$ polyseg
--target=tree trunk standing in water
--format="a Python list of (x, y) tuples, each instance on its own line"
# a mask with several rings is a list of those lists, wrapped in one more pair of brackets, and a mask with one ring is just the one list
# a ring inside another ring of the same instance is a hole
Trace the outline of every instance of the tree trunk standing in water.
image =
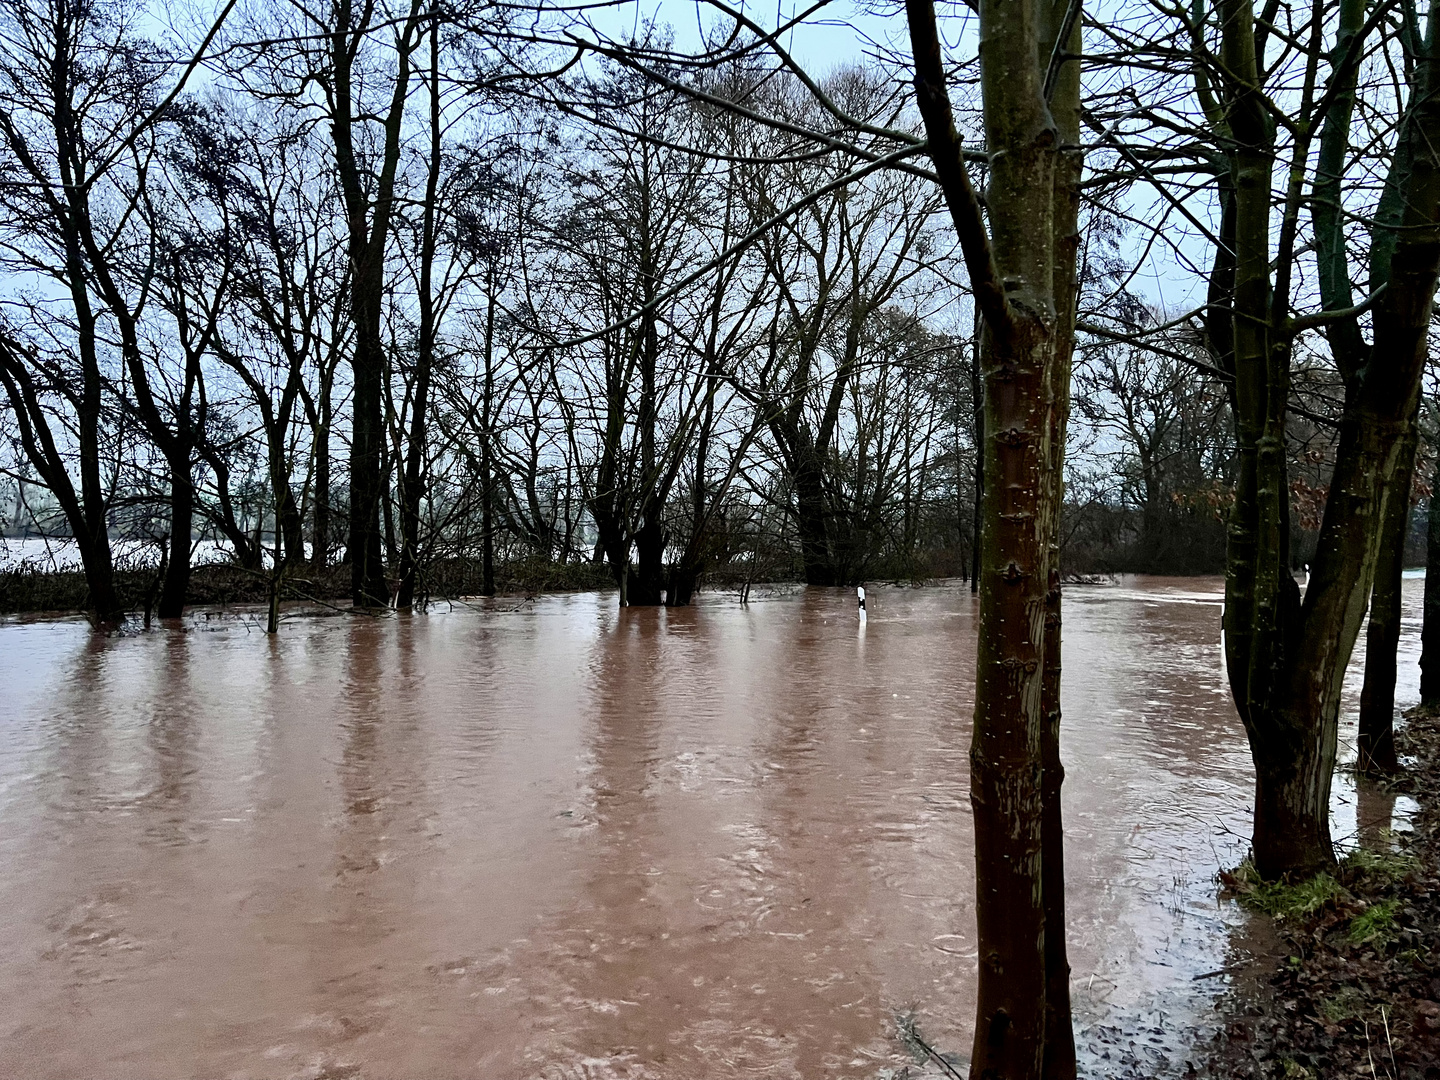
[(437, 318), (432, 276), (436, 250), (435, 206), (441, 168), (441, 93), (439, 81), (439, 42), (440, 24), (437, 18), (430, 27), (430, 100), (429, 105), (430, 141), (424, 205), (422, 211), (420, 265), (418, 289), (419, 319), (414, 394), (401, 483), (401, 513), (400, 574), (396, 597), (396, 608), (410, 609), (414, 604), (419, 563), (419, 539), (420, 507), (423, 491), (426, 444), (426, 417), (436, 340)]
[[(154, 127), (174, 114), (170, 108), (233, 8), (231, 0), (216, 17), (198, 52), (167, 95), (163, 83), (176, 71), (139, 38), (122, 8), (104, 3), (10, 4), (6, 13), (7, 39), (0, 70), (6, 89), (0, 113), (0, 141), (6, 152), (6, 183), (0, 195), (0, 216), (6, 221), (9, 264), (49, 280), (44, 303), (25, 299), (19, 285), (9, 291), (4, 339), (0, 341), (0, 378), (15, 417), (19, 448), (58, 503), (81, 555), (95, 624), (108, 626), (123, 615), (115, 585), (108, 516), (112, 493), (103, 475), (105, 395), (117, 380), (101, 368), (102, 331), (94, 297), (107, 309), (114, 304), (112, 268), (146, 244), (121, 237), (128, 224), (149, 209), (145, 172), (152, 160)], [(71, 452), (78, 458), (79, 491), (66, 469)], [(64, 315), (50, 305), (65, 294), (72, 310)], [(126, 365), (134, 358), (132, 338), (123, 342)], [(10, 320), (22, 318), (35, 326), (35, 335)], [(56, 325), (65, 327), (63, 345), (54, 337)], [(103, 342), (114, 343), (108, 328)]]
[(1060, 861), (1059, 769), (1045, 770), (1052, 719), (1058, 723), (1058, 694), (1045, 695), (1047, 678), (1058, 692), (1058, 646), (1052, 650), (1048, 622), (1058, 615), (1059, 596), (1052, 579), (1066, 395), (1060, 386), (1073, 341), (1076, 180), (1081, 166), (1073, 128), (1078, 121), (1078, 72), (1072, 71), (1078, 47), (1079, 2), (981, 0), (979, 37), (986, 145), (991, 167), (987, 199), (989, 234), (970, 182), (947, 93), (941, 45), (932, 0), (906, 0), (918, 101), (935, 167), (963, 248), (983, 329), (986, 488), (983, 503), (976, 707), (971, 755), (971, 793), (975, 825), (980, 978), (971, 1076), (1009, 1079), (1075, 1076), (1066, 971), (1062, 927), (1047, 924), (1047, 912), (1063, 920), (1061, 896), (1045, 897), (1047, 881), (1056, 893), (1064, 881), (1062, 865), (1045, 872), (1045, 850)]
[(99, 472), (100, 383), (98, 367), (92, 372), (83, 355), (94, 351), (82, 348), (82, 384), (76, 405), (79, 456), (82, 485), (80, 493), (76, 492), (35, 383), (20, 343), (0, 336), (0, 382), (5, 386), (18, 431), (18, 439), (36, 473), (60, 506), (78, 548), (89, 594), (87, 601), (92, 618), (98, 626), (118, 620), (124, 614), (114, 587), (113, 563), (108, 534), (108, 502)]
[[(328, 565), (330, 552), (332, 459), (330, 451), (330, 434), (333, 424), (333, 384), (338, 355), (328, 356), (319, 371), (318, 401), (306, 392), (302, 381), (300, 391), (312, 430), (314, 461), (314, 489), (312, 513), (311, 566), (317, 570), (324, 570)], [(338, 344), (339, 332), (337, 326), (336, 337)]]
[(971, 376), (973, 411), (972, 431), (975, 454), (973, 473), (970, 586), (972, 594), (979, 593), (980, 559), (983, 517), (982, 506), (984, 490), (984, 405), (980, 358), (980, 346), (981, 326), (977, 310), (976, 328)]
[(789, 425), (794, 434), (793, 466), (792, 475), (796, 494), (797, 510), (796, 523), (805, 582), (809, 585), (832, 586), (844, 584), (837, 575), (830, 544), (827, 508), (824, 492), (824, 463), (809, 437), (809, 433), (796, 425)]
[[(634, 534), (635, 562), (628, 570), (627, 604), (649, 606), (661, 604), (665, 586), (664, 551), (666, 541), (662, 517), (666, 493), (660, 490), (656, 454), (656, 428), (659, 419), (656, 379), (660, 348), (658, 318), (653, 306), (658, 287), (650, 238), (651, 215), (647, 212), (641, 216), (640, 282), (643, 313), (640, 323), (639, 364), (641, 383), (636, 422), (640, 445), (639, 525)], [(649, 183), (642, 188), (648, 207)]]
[(168, 462), (171, 483), (168, 546), (168, 559), (157, 610), (158, 618), (180, 618), (183, 614), (191, 569), (190, 560), (193, 528), (194, 494), (191, 457), (188, 448)]
[(338, 0), (333, 29), (329, 35), (333, 104), (331, 123), (339, 179), (345, 203), (352, 274), (351, 309), (355, 338), (351, 362), (353, 379), (348, 556), (350, 560), (352, 603), (358, 607), (381, 607), (389, 602), (382, 554), (381, 509), (387, 482), (381, 461), (386, 439), (382, 402), (386, 357), (381, 325), (385, 295), (385, 258), (394, 206), (394, 189), (413, 50), (418, 46), (422, 16), (420, 0), (412, 0), (408, 15), (395, 35), (396, 63), (395, 81), (387, 112), (382, 115), (383, 137), (381, 163), (371, 198), (370, 185), (356, 156), (355, 133), (358, 106), (353, 81), (356, 58), (373, 27), (363, 20), (357, 25), (350, 0)]
[[(1340, 198), (1350, 117), (1365, 12), (1363, 0), (1343, 0), (1331, 82), (1318, 98), (1313, 68), (1303, 93), (1278, 238), (1271, 234), (1276, 137), (1259, 75), (1267, 26), (1256, 26), (1250, 0), (1225, 0), (1219, 5), (1224, 83), (1219, 109), (1208, 107), (1228, 159), (1235, 199), (1232, 365), (1239, 468), (1229, 529), (1224, 627), (1231, 690), (1249, 738), (1257, 776), (1253, 846), (1256, 869), (1266, 878), (1310, 874), (1335, 862), (1329, 830), (1329, 797), (1335, 760), (1341, 685), (1368, 601), (1387, 498), (1391, 497), (1406, 424), (1415, 406), (1440, 252), (1436, 226), (1440, 181), (1434, 147), (1440, 144), (1440, 101), (1434, 100), (1440, 5), (1431, 8), (1424, 43), (1418, 43), (1411, 97), (1373, 229), (1371, 260), (1374, 342), (1364, 346), (1350, 284)], [(1338, 451), (1310, 579), (1303, 601), (1291, 573), (1286, 431), (1292, 343), (1307, 321), (1290, 317), (1291, 285), (1312, 130), (1324, 119), (1312, 204), (1324, 316), (1310, 323), (1325, 326), (1346, 391)]]
[(329, 562), (331, 459), (329, 444), (330, 422), (330, 402), (328, 388), (323, 389), (318, 423), (314, 424), (315, 486), (311, 518), (312, 522), (312, 533), (310, 559), (311, 566), (316, 570), (325, 570)]
[[(1042, 773), (1042, 891), (1045, 918), (1046, 1020), (1042, 1076), (1047, 1080), (1070, 1080), (1077, 1075), (1069, 986), (1070, 970), (1066, 941), (1064, 852), (1061, 795), (1065, 773), (1060, 755), (1062, 606), (1060, 520), (1064, 502), (1064, 450), (1066, 446), (1079, 283), (1077, 270), (1079, 193), (1083, 162), (1080, 140), (1081, 73), (1079, 59), (1046, 70), (1045, 92), (1060, 143), (1053, 167), (1053, 291), (1055, 307), (1049, 490), (1051, 525), (1048, 589), (1046, 597), (1044, 670), (1040, 754)], [(1063, 52), (1077, 59), (1083, 47), (1077, 4), (1049, 3), (1042, 5), (1041, 47), (1054, 57)]]
[(1389, 775), (1399, 769), (1394, 740), (1394, 719), (1398, 645), (1400, 636), (1404, 553), (1409, 532), (1411, 504), (1409, 499), (1418, 441), (1418, 416), (1412, 416), (1402, 443), (1393, 488), (1383, 514), (1367, 628), (1365, 670), (1360, 706), (1356, 767), (1359, 771), (1375, 775)]
[[(150, 371), (153, 359), (142, 352), (139, 311), (144, 305), (144, 293), (135, 308), (116, 274), (104, 262), (94, 236), (85, 233), (94, 277), (104, 301), (119, 330), (121, 352), (130, 381), (132, 401), (148, 437), (165, 458), (170, 479), (168, 558), (157, 611), (160, 619), (178, 618), (183, 614), (191, 572), (191, 551), (195, 498), (193, 466), (206, 419), (202, 359), (215, 345), (220, 310), (230, 302), (233, 266), (227, 261), (208, 295), (192, 295), (185, 285), (185, 254), (181, 248), (171, 251), (170, 274), (156, 274), (152, 281), (175, 321), (177, 343), (185, 356), (179, 394), (168, 402), (153, 389)], [(163, 243), (158, 222), (151, 222), (152, 245)]]
[(481, 457), (482, 596), (493, 596), (496, 591), (494, 571), (494, 520), (493, 511), (494, 489), (494, 462), (492, 446), (492, 417), (494, 386), (494, 360), (493, 351), (496, 307), (494, 261), (492, 257), (489, 271), (484, 351), (483, 399), (481, 406), (482, 428)]
[[(88, 106), (101, 111), (120, 99), (129, 104), (136, 96), (115, 84), (134, 77), (134, 65), (119, 62), (123, 42), (109, 56), (95, 51), (91, 23), (104, 15), (83, 5), (53, 4), (28, 38), (22, 35), (5, 55), (5, 80), (14, 93), (4, 108), (3, 137), (16, 180), (4, 194), (40, 192), (39, 203), (4, 201), (7, 214), (28, 218), (57, 256), (46, 272), (69, 295), (76, 356), (67, 358), (80, 373), (77, 387), (61, 364), (52, 363), (28, 341), (8, 334), (0, 345), (0, 369), (27, 457), (62, 509), (80, 553), (89, 593), (88, 604), (96, 626), (110, 625), (124, 616), (115, 588), (113, 557), (108, 534), (110, 497), (102, 475), (102, 417), (105, 379), (99, 361), (98, 318), (91, 297), (84, 230), (93, 225), (89, 194), (115, 160), (88, 171), (97, 158), (105, 157), (88, 144)], [(44, 400), (51, 386), (64, 387), (72, 404), (81, 488), (77, 494), (66, 464), (68, 418), (59, 418), (59, 439)], [(138, 119), (133, 113), (107, 120), (107, 126)], [(43, 324), (54, 317), (37, 311), (35, 321)], [(35, 134), (28, 134), (24, 120), (28, 112)], [(53, 137), (53, 150), (44, 144)]]
[[(107, 304), (120, 328), (121, 346), (132, 388), (133, 401), (149, 438), (165, 457), (170, 481), (169, 505), (168, 561), (156, 614), (162, 619), (179, 618), (183, 613), (191, 570), (190, 561), (195, 497), (192, 471), (197, 432), (192, 398), (200, 377), (200, 353), (208, 346), (208, 342), (195, 352), (182, 333), (182, 345), (187, 353), (183, 389), (179, 400), (173, 403), (173, 430), (162, 414), (162, 402), (153, 394), (144, 356), (140, 352), (137, 322), (117, 284), (104, 272), (99, 274)], [(208, 339), (213, 333), (213, 324), (204, 336)]]
[(1437, 501), (1440, 497), (1440, 453), (1437, 453), (1428, 511), (1426, 567), (1423, 606), (1420, 694), (1422, 704), (1429, 706), (1440, 705), (1440, 511), (1437, 507)]
[(699, 421), (690, 494), (690, 536), (680, 558), (670, 571), (667, 607), (681, 607), (690, 605), (708, 555), (710, 508), (708, 501), (707, 467), (715, 417), (715, 394), (721, 375), (712, 353), (706, 365), (706, 391)]

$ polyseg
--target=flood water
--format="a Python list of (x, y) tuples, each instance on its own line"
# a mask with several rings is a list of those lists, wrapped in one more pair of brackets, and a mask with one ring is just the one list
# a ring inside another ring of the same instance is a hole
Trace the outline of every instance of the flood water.
[[(913, 1007), (929, 1042), (967, 1054), (975, 981), (972, 843), (967, 784), (975, 625), (966, 589), (872, 589), (868, 626), (857, 627), (853, 596), (840, 590), (781, 590), (741, 606), (732, 595), (706, 595), (690, 610), (614, 610), (614, 596), (588, 594), (455, 607), (413, 617), (293, 616), (269, 639), (254, 615), (196, 614), (182, 626), (101, 639), (77, 621), (0, 622), (0, 1075), (35, 1077), (849, 1078), (871, 1080), (908, 1062), (893, 1036), (895, 1012)], [(1259, 941), (1211, 879), (1245, 853), (1252, 772), (1221, 670), (1218, 579), (1134, 579), (1066, 591), (1064, 740), (1069, 926), (1081, 1050), (1124, 1016), (1155, 1017), (1154, 1072), (1179, 1071), (1189, 1042), (1204, 1035), (1225, 970)], [(1337, 782), (1336, 835), (1387, 826), (1396, 806)], [(1415, 700), (1421, 580), (1409, 579), (1399, 699)]]

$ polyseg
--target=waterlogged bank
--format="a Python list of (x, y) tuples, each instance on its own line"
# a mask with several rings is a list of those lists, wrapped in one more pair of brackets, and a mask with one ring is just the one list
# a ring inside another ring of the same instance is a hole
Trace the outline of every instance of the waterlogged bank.
[[(949, 1050), (968, 1048), (975, 959), (968, 759), (975, 610), (965, 589), (872, 590), (868, 626), (857, 627), (851, 597), (837, 589), (768, 594), (741, 608), (730, 596), (705, 596), (693, 609), (614, 611), (612, 596), (592, 594), (455, 607), (423, 616), (292, 618), (273, 639), (244, 617), (192, 618), (181, 627), (101, 639), (77, 622), (0, 623), (0, 660), (8, 679), (0, 724), (0, 1075), (77, 1076), (875, 1077), (908, 1063), (892, 1037), (894, 1013), (914, 1005), (926, 1039)], [(1077, 1020), (1092, 1074), (1129, 1057), (1156, 1075), (1181, 1072), (1190, 1044), (1205, 1039), (1226, 970), (1263, 943), (1235, 904), (1217, 902), (1213, 874), (1245, 850), (1252, 773), (1220, 668), (1218, 581), (1149, 579), (1068, 591), (1066, 630), (1067, 871)], [(1393, 815), (1338, 785), (1337, 834)], [(1418, 641), (1418, 581), (1407, 581), (1406, 651)], [(1412, 656), (1403, 655), (1400, 701), (1414, 700)]]

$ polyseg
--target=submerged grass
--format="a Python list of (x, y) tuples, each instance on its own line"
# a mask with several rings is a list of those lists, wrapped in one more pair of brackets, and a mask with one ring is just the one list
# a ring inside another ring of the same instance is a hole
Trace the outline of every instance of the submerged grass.
[(1251, 860), (1247, 859), (1231, 873), (1221, 875), (1222, 879), (1229, 890), (1246, 906), (1281, 920), (1299, 919), (1313, 914), (1342, 893), (1342, 885), (1330, 874), (1324, 872), (1296, 883), (1265, 881), (1259, 874)]
[[(1372, 894), (1392, 888), (1414, 870), (1416, 863), (1412, 856), (1358, 848), (1340, 860), (1334, 873), (1324, 872), (1296, 882), (1263, 880), (1249, 858), (1232, 872), (1220, 875), (1225, 887), (1246, 906), (1281, 920), (1299, 920), (1314, 915), (1333, 901), (1353, 898), (1353, 893)], [(1373, 905), (1352, 922), (1351, 941), (1358, 944), (1382, 935), (1392, 922), (1399, 902), (1387, 900)]]

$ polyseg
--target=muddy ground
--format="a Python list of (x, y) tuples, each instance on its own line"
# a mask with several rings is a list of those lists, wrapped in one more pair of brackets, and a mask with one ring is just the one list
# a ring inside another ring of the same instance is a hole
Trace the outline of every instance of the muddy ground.
[(1275, 910), (1280, 946), (1275, 957), (1260, 961), (1216, 1002), (1223, 1025), (1211, 1042), (1200, 1075), (1241, 1078), (1306, 1078), (1373, 1077), (1410, 1080), (1440, 1079), (1440, 797), (1440, 712), (1416, 708), (1409, 713), (1397, 739), (1406, 771), (1387, 783), (1418, 800), (1412, 831), (1393, 835), (1391, 850), (1362, 850), (1347, 857), (1330, 879), (1308, 882), (1288, 892), (1258, 890), (1241, 875), (1227, 878), (1228, 886), (1250, 904)]

